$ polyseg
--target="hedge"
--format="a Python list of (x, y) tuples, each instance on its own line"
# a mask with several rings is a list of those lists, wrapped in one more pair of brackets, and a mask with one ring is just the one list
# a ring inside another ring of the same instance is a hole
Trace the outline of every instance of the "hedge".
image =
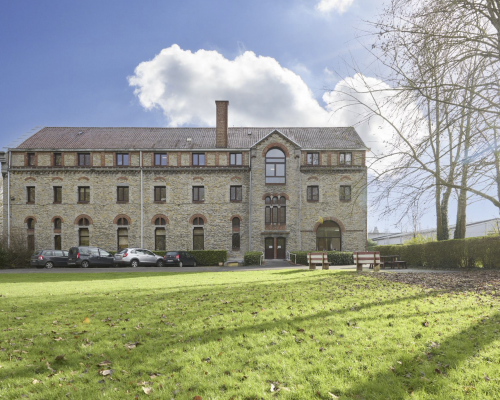
[[(220, 262), (225, 263), (227, 260), (227, 250), (198, 250), (196, 251), (192, 250), (188, 251), (188, 253), (195, 257), (197, 266), (218, 266)], [(163, 256), (168, 252), (166, 251), (154, 251), (154, 253), (158, 255)]]
[(246, 252), (244, 255), (244, 264), (245, 266), (250, 265), (260, 265), (260, 261), (262, 254), (262, 252), (254, 251), (250, 251), (252, 252)]
[[(327, 251), (327, 255), (330, 265), (351, 265), (354, 263), (353, 258), (353, 253), (351, 252)], [(293, 261), (297, 264), (308, 265), (307, 254), (313, 252), (319, 252), (317, 251), (295, 251), (290, 254), (296, 254), (296, 259), (291, 255), (291, 261)]]
[(417, 267), (421, 266), (431, 268), (439, 269), (462, 268), (500, 268), (500, 236), (487, 236), (485, 237), (477, 237), (425, 243), (421, 244), (405, 245), (386, 245), (376, 246), (375, 250), (380, 252), (381, 255), (399, 255), (401, 260), (406, 261), (409, 266)]

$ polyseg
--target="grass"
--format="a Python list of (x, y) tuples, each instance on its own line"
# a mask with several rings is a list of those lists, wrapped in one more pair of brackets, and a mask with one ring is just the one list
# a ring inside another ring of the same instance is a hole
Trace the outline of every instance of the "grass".
[(490, 296), (463, 293), (447, 294), (344, 272), (326, 271), (281, 270), (266, 271), (211, 273), (6, 274), (0, 276), (0, 398), (67, 399), (122, 399), (126, 398), (183, 399), (333, 399), (333, 395), (343, 399), (497, 399), (500, 395), (499, 301)]

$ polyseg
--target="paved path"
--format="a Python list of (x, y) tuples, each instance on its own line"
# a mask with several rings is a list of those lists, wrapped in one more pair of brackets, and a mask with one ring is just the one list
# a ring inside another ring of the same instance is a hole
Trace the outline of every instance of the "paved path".
[[(17, 269), (0, 269), (0, 274), (35, 273), (41, 273), (45, 274), (56, 273), (104, 273), (127, 272), (180, 272), (184, 273), (189, 272), (217, 272), (240, 271), (271, 270), (290, 269), (305, 270), (309, 267), (300, 265), (298, 266), (291, 264), (285, 260), (266, 260), (265, 265), (259, 266), (227, 267), (186, 267), (182, 268), (176, 267), (165, 267), (161, 268), (155, 267), (142, 267), (134, 268), (128, 267), (106, 268), (64, 268), (42, 269), (31, 268)], [(456, 271), (426, 270), (424, 269), (402, 269), (400, 270), (381, 270), (382, 273), (401, 272), (405, 273), (412, 272), (425, 272), (429, 273), (446, 272), (458, 272)], [(346, 265), (344, 266), (330, 266), (330, 270), (335, 270), (356, 271), (356, 265)], [(367, 268), (362, 269), (366, 272), (372, 272)]]

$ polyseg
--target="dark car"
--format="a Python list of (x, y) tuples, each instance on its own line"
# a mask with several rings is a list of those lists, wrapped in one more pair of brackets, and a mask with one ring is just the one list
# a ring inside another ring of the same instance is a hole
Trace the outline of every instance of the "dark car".
[(180, 267), (187, 266), (192, 266), (196, 267), (197, 263), (195, 258), (187, 252), (183, 251), (170, 251), (165, 254), (164, 258), (165, 262), (165, 266), (176, 265)]
[(30, 265), (39, 269), (43, 268), (64, 267), (68, 266), (68, 251), (56, 250), (40, 250), (34, 252), (30, 260)]
[(88, 268), (89, 266), (93, 266), (112, 267), (114, 264), (114, 259), (113, 255), (106, 251), (102, 249), (95, 247), (80, 246), (70, 248), (69, 253), (68, 262), (68, 266), (75, 266), (84, 268)]

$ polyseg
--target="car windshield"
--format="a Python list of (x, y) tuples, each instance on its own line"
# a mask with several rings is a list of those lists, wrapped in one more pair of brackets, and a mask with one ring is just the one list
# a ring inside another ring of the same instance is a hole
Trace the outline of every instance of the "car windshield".
[(37, 256), (42, 253), (43, 250), (37, 250), (39, 251), (35, 251), (32, 255), (33, 256)]
[(128, 251), (128, 249), (124, 248), (126, 249), (123, 249), (116, 253), (117, 254), (122, 254)]
[(179, 253), (177, 252), (168, 252), (167, 251), (166, 256), (175, 256)]

